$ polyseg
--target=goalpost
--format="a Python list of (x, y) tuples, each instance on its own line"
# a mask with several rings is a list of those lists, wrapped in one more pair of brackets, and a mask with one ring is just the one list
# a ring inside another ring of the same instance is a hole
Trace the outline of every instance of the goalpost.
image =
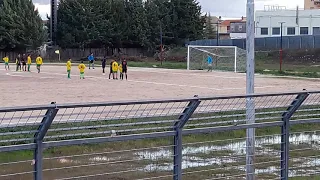
[(221, 70), (239, 72), (245, 72), (246, 70), (246, 51), (242, 49), (235, 46), (205, 46), (190, 45), (188, 46), (187, 63), (187, 69), (190, 70), (200, 70), (207, 69), (208, 67), (207, 59), (210, 55), (213, 61), (213, 69), (217, 70)]

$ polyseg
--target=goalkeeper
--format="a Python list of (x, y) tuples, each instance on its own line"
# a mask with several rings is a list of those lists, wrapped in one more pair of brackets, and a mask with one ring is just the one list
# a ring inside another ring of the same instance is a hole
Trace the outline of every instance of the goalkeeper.
[(208, 72), (212, 72), (213, 68), (213, 61), (211, 56), (209, 55), (208, 54), (207, 60), (208, 68)]

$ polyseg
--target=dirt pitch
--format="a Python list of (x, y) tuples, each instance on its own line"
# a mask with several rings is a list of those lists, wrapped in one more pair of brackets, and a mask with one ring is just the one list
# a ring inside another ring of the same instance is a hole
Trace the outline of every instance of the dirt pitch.
[[(101, 67), (96, 67), (96, 70), (86, 68), (85, 79), (79, 80), (79, 72), (76, 66), (72, 67), (72, 80), (67, 80), (66, 67), (63, 65), (50, 65), (46, 64), (42, 66), (41, 74), (37, 74), (35, 66), (32, 66), (32, 72), (17, 72), (13, 71), (15, 65), (11, 65), (11, 71), (6, 71), (1, 66), (0, 73), (1, 107), (14, 106), (20, 106), (40, 104), (49, 104), (50, 102), (65, 103), (92, 102), (128, 100), (158, 99), (169, 98), (191, 97), (195, 95), (204, 96), (236, 95), (245, 93), (246, 78), (244, 74), (229, 72), (211, 72), (161, 69), (143, 68), (137, 68), (129, 67), (128, 74), (128, 81), (112, 80), (108, 80), (109, 67), (106, 68), (107, 73), (103, 76)], [(261, 93), (284, 92), (301, 91), (302, 89), (313, 90), (320, 90), (320, 80), (315, 79), (297, 78), (290, 78), (256, 75), (255, 84), (255, 93)]]

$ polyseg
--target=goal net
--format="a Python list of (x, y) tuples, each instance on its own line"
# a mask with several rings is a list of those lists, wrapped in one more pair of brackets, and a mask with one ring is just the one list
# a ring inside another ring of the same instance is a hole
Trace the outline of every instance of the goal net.
[(208, 69), (208, 60), (207, 62), (209, 55), (212, 59), (212, 63), (214, 71), (215, 70), (221, 70), (239, 72), (245, 72), (246, 70), (246, 51), (235, 46), (197, 46), (189, 45), (188, 48), (187, 65), (187, 69), (190, 70), (201, 70)]

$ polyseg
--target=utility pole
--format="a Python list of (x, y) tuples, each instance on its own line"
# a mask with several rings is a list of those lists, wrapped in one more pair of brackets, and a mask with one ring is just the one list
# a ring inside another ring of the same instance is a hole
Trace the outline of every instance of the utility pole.
[(280, 71), (282, 71), (283, 56), (283, 24), (286, 22), (279, 22), (281, 26), (280, 32), (281, 30), (280, 34), (281, 32), (280, 43)]
[(160, 61), (162, 67), (163, 61), (163, 35), (161, 21), (160, 22)]
[(50, 7), (51, 5), (51, 11), (50, 15), (51, 13), (50, 20), (50, 38), (54, 45), (56, 45), (56, 41), (57, 29), (57, 12), (58, 4), (57, 0), (50, 0), (51, 2)]
[(217, 36), (216, 34), (217, 38), (216, 36), (217, 40), (217, 46), (219, 46), (219, 39), (220, 41), (219, 32), (219, 25), (221, 18), (221, 16), (219, 16), (219, 18), (216, 24), (217, 24)]
[[(246, 83), (246, 94), (249, 96), (254, 94), (254, 77), (255, 69), (254, 64), (255, 66), (254, 55), (254, 40), (255, 36), (254, 29), (254, 0), (247, 0), (247, 12), (246, 35), (246, 50), (247, 54)], [(254, 165), (255, 147), (255, 128), (248, 128), (246, 134), (247, 135), (246, 142), (246, 180), (255, 180), (255, 169)], [(254, 97), (246, 97), (246, 118), (247, 124), (255, 124), (255, 108)]]

